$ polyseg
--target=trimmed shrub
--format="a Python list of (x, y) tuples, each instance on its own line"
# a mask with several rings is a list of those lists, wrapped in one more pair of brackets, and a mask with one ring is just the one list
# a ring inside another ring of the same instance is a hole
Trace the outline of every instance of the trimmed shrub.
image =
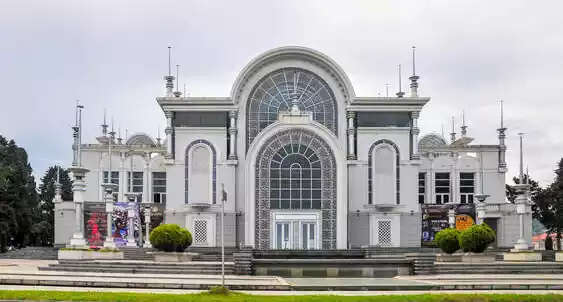
[(478, 225), (474, 225), (461, 232), (459, 239), (460, 246), (463, 250), (465, 252), (481, 253), (485, 251), (489, 245), (495, 241), (496, 235), (494, 231), (486, 224), (482, 224)]
[(170, 252), (183, 252), (186, 248), (190, 246), (192, 242), (192, 235), (188, 230), (184, 229), (179, 226), (175, 224), (162, 224), (151, 231), (150, 236), (150, 241), (154, 248), (161, 251)]
[(437, 233), (435, 237), (435, 241), (437, 245), (444, 253), (451, 254), (455, 253), (456, 251), (460, 249), (459, 239), (460, 233), (457, 229), (448, 228), (442, 230)]
[(222, 295), (227, 296), (231, 294), (231, 292), (227, 287), (221, 286), (214, 286), (209, 289), (209, 294), (216, 295)]
[(545, 241), (545, 250), (553, 250), (553, 240), (551, 236), (552, 235), (548, 233), (546, 238)]

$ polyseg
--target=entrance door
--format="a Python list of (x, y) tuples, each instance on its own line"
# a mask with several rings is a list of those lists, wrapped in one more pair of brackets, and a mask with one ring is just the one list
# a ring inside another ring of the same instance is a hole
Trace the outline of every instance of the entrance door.
[(276, 245), (275, 245), (277, 249), (291, 249), (293, 248), (291, 232), (291, 223), (289, 222), (276, 222), (276, 233), (275, 235)]
[(301, 223), (301, 249), (316, 249), (317, 242), (316, 229), (316, 223), (314, 222), (305, 222)]

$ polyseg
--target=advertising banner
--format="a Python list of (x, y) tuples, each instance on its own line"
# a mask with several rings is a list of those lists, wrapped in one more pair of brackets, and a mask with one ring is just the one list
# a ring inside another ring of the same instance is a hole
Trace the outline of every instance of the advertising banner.
[(449, 204), (425, 204), (421, 206), (422, 217), (421, 236), (421, 247), (436, 247), (434, 240), (437, 233), (442, 230), (449, 227), (448, 215), (449, 209), (453, 206), (455, 210), (456, 229), (461, 231), (475, 224), (475, 208), (474, 204), (457, 204), (453, 205)]

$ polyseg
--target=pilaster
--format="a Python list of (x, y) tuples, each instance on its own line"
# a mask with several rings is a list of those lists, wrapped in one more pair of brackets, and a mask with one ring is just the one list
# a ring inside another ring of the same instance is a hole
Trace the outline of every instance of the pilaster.
[(236, 145), (238, 131), (237, 126), (237, 118), (238, 114), (235, 110), (229, 112), (230, 124), (229, 130), (230, 144), (229, 149), (230, 147), (230, 151), (228, 155), (228, 159), (231, 160), (237, 160), (238, 158), (236, 150), (237, 144)]
[(418, 148), (418, 136), (420, 133), (420, 131), (418, 127), (418, 122), (419, 114), (421, 114), (417, 111), (413, 111), (411, 114), (412, 125), (411, 127), (412, 145), (413, 143), (412, 150), (412, 154), (410, 159), (412, 160), (416, 160), (416, 161), (420, 160), (420, 156)]
[(356, 160), (357, 158), (357, 154), (355, 148), (356, 129), (355, 125), (356, 113), (355, 111), (347, 111), (347, 124), (348, 150), (347, 159), (350, 160)]
[(169, 111), (165, 111), (165, 116), (167, 121), (167, 125), (165, 129), (166, 139), (166, 146), (165, 163), (168, 164), (172, 164), (174, 163), (172, 146), (172, 126), (173, 128), (172, 122), (172, 118), (173, 112)]

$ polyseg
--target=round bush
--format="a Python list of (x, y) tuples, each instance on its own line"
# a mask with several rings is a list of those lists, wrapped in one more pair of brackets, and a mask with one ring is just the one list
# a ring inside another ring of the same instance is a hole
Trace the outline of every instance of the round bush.
[(179, 226), (175, 224), (162, 224), (151, 231), (150, 236), (150, 240), (153, 247), (160, 251), (171, 252), (183, 252), (186, 248), (190, 246), (192, 242), (192, 235), (188, 230), (184, 229)]
[(444, 253), (451, 254), (455, 253), (456, 251), (460, 249), (459, 239), (460, 233), (457, 229), (449, 228), (441, 231), (437, 233), (435, 237), (435, 241), (437, 245)]
[(461, 233), (459, 239), (460, 246), (463, 250), (465, 252), (481, 253), (485, 251), (489, 245), (495, 241), (496, 234), (487, 224), (481, 224), (472, 226), (462, 232)]

